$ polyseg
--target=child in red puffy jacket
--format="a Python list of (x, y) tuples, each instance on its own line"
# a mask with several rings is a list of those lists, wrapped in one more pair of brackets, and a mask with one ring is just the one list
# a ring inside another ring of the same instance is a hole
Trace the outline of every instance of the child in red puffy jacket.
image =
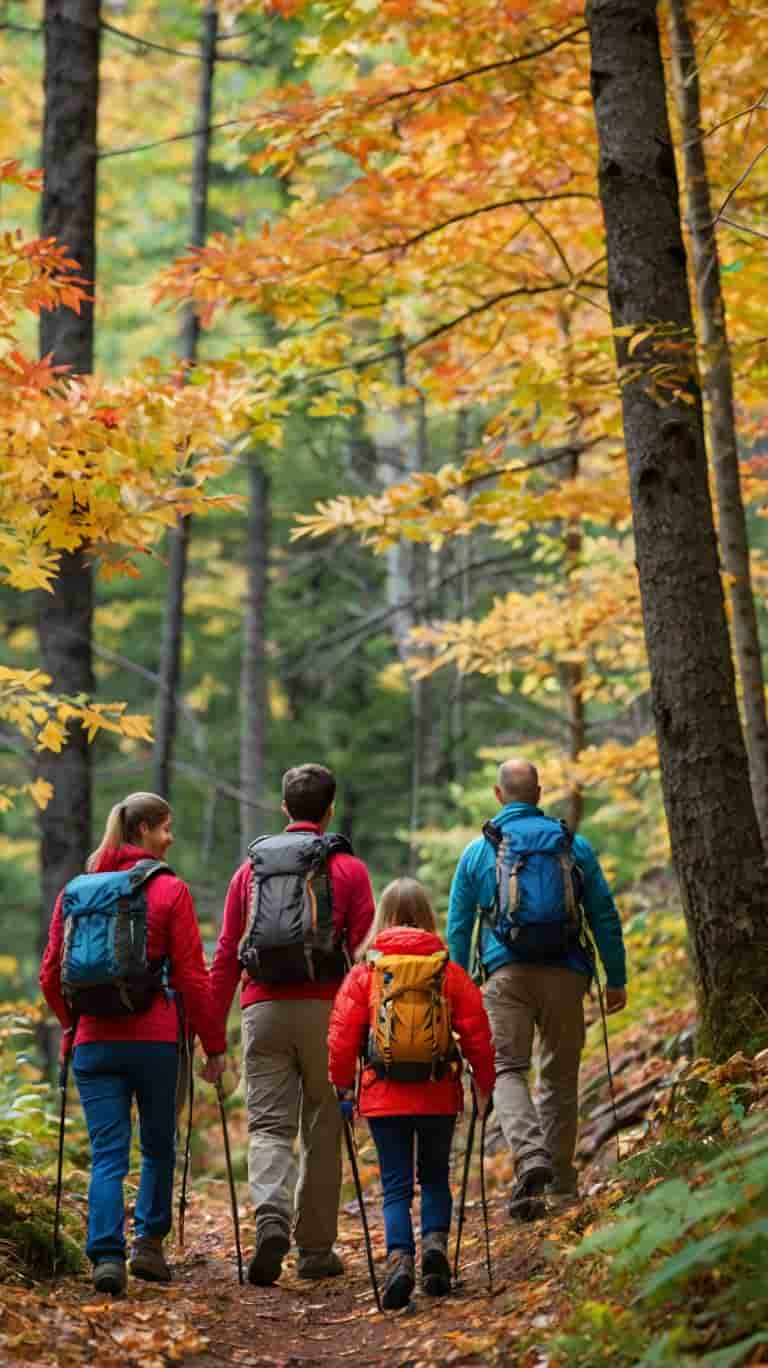
[[(435, 1072), (439, 1075), (417, 1082), (393, 1081), (385, 1065), (363, 1062), (358, 1101), (360, 1114), (366, 1117), (377, 1149), (383, 1187), (387, 1261), (382, 1305), (391, 1310), (407, 1305), (415, 1282), (415, 1249), (411, 1213), (414, 1188), (414, 1153), (421, 1192), (422, 1286), (428, 1295), (444, 1295), (451, 1290), (447, 1247), (452, 1205), (449, 1181), (449, 1158), (456, 1117), (464, 1105), (460, 1063), (457, 1058)], [(433, 956), (446, 951), (425, 889), (414, 879), (402, 878), (390, 883), (382, 895), (371, 932), (360, 953), (367, 958), (350, 972), (336, 996), (329, 1027), (329, 1073), (343, 1105), (354, 1096), (356, 1064), (368, 1045), (376, 956)], [(445, 964), (442, 992), (450, 1012), (451, 1027), (472, 1070), (479, 1115), (485, 1114), (495, 1082), (494, 1056), (489, 1023), (479, 990), (461, 967), (449, 961)]]

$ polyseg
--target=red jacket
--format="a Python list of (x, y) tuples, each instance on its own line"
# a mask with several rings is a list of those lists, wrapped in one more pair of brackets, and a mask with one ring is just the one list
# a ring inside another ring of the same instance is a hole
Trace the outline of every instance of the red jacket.
[[(354, 1087), (356, 1064), (365, 1044), (369, 1025), (372, 970), (368, 963), (360, 963), (346, 978), (335, 1000), (329, 1027), (329, 1075), (332, 1083), (339, 1088)], [(366, 1116), (455, 1114), (463, 1109), (463, 1093), (460, 1078), (446, 1077), (440, 1080), (415, 1083), (396, 1082), (377, 1078), (373, 1070), (363, 1068), (359, 1096), (359, 1111)], [(450, 1005), (452, 1027), (458, 1036), (462, 1053), (472, 1067), (479, 1090), (491, 1094), (495, 1080), (495, 1062), (490, 1027), (480, 991), (459, 964), (448, 962), (443, 989)], [(410, 927), (396, 927), (380, 932), (372, 947), (384, 953), (430, 955), (446, 947), (437, 935)]]
[[(251, 903), (252, 873), (250, 862), (246, 861), (238, 869), (231, 880), (226, 897), (221, 930), (211, 970), (212, 996), (220, 1020), (225, 1024), (238, 982), (242, 984), (240, 999), (241, 1009), (260, 1001), (292, 999), (334, 999), (342, 979), (294, 985), (269, 985), (256, 982), (241, 972), (238, 958), (239, 944), (245, 930)], [(332, 891), (334, 924), (338, 933), (344, 934), (348, 953), (352, 956), (369, 931), (374, 912), (374, 901), (368, 870), (359, 858), (339, 851), (329, 859), (329, 869)], [(308, 821), (288, 824), (285, 831), (306, 831), (320, 833), (321, 827)]]
[[(226, 1036), (213, 1011), (208, 978), (194, 905), (187, 885), (174, 875), (160, 872), (147, 886), (147, 952), (150, 959), (170, 958), (171, 967), (170, 986), (183, 996), (188, 1027), (200, 1037), (206, 1054), (224, 1053), (226, 1046)], [(83, 1014), (78, 1021), (75, 1043), (134, 1040), (173, 1042), (179, 1037), (178, 1002), (159, 991), (147, 1011), (118, 1017), (102, 1017)], [(40, 970), (40, 984), (44, 997), (64, 1027), (70, 1029), (73, 1021), (61, 990), (61, 960), (63, 939), (62, 894), (58, 894), (50, 926), (49, 937)], [(126, 845), (104, 853), (95, 872), (128, 869), (150, 853), (137, 846)]]

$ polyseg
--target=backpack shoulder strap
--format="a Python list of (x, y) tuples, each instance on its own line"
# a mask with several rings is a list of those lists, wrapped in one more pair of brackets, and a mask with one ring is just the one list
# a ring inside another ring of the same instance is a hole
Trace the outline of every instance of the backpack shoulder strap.
[(482, 830), (482, 836), (491, 843), (495, 850), (498, 850), (503, 839), (503, 831), (491, 818), (484, 823)]
[(131, 887), (134, 891), (144, 886), (156, 875), (162, 872), (166, 872), (173, 875), (174, 871), (166, 862), (150, 858), (138, 861), (128, 872)]
[(323, 836), (323, 841), (327, 858), (336, 853), (343, 853), (354, 855), (354, 850), (352, 844), (349, 839), (340, 833), (328, 833)]

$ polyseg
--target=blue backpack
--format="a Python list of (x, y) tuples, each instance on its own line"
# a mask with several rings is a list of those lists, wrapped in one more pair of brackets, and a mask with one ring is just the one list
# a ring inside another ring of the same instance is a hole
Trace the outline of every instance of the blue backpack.
[(62, 991), (73, 1015), (120, 1016), (147, 1010), (158, 991), (168, 986), (169, 968), (167, 958), (151, 962), (147, 955), (147, 884), (160, 872), (173, 872), (167, 864), (147, 857), (128, 870), (76, 876), (65, 886), (62, 901), (64, 931), (61, 970)]
[(494, 907), (483, 916), (494, 935), (521, 960), (540, 962), (566, 959), (583, 941), (581, 900), (583, 891), (582, 875), (572, 855), (573, 836), (565, 822), (541, 816), (509, 822), (503, 829), (490, 820), (483, 826), (483, 834), (496, 851), (496, 887)]

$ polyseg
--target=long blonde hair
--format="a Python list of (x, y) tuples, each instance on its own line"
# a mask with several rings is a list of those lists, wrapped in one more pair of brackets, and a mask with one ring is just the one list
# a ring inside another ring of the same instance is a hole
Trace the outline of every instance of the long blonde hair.
[(108, 850), (115, 850), (124, 844), (138, 843), (140, 825), (145, 822), (151, 829), (163, 822), (170, 815), (170, 806), (165, 799), (155, 794), (144, 792), (138, 792), (129, 795), (111, 808), (100, 844), (89, 857), (86, 863), (86, 870), (91, 871), (97, 867), (103, 854)]
[(356, 959), (363, 959), (379, 933), (385, 929), (398, 926), (411, 927), (438, 934), (437, 919), (425, 888), (419, 881), (409, 877), (403, 877), (390, 882), (382, 892), (370, 931), (356, 954)]

